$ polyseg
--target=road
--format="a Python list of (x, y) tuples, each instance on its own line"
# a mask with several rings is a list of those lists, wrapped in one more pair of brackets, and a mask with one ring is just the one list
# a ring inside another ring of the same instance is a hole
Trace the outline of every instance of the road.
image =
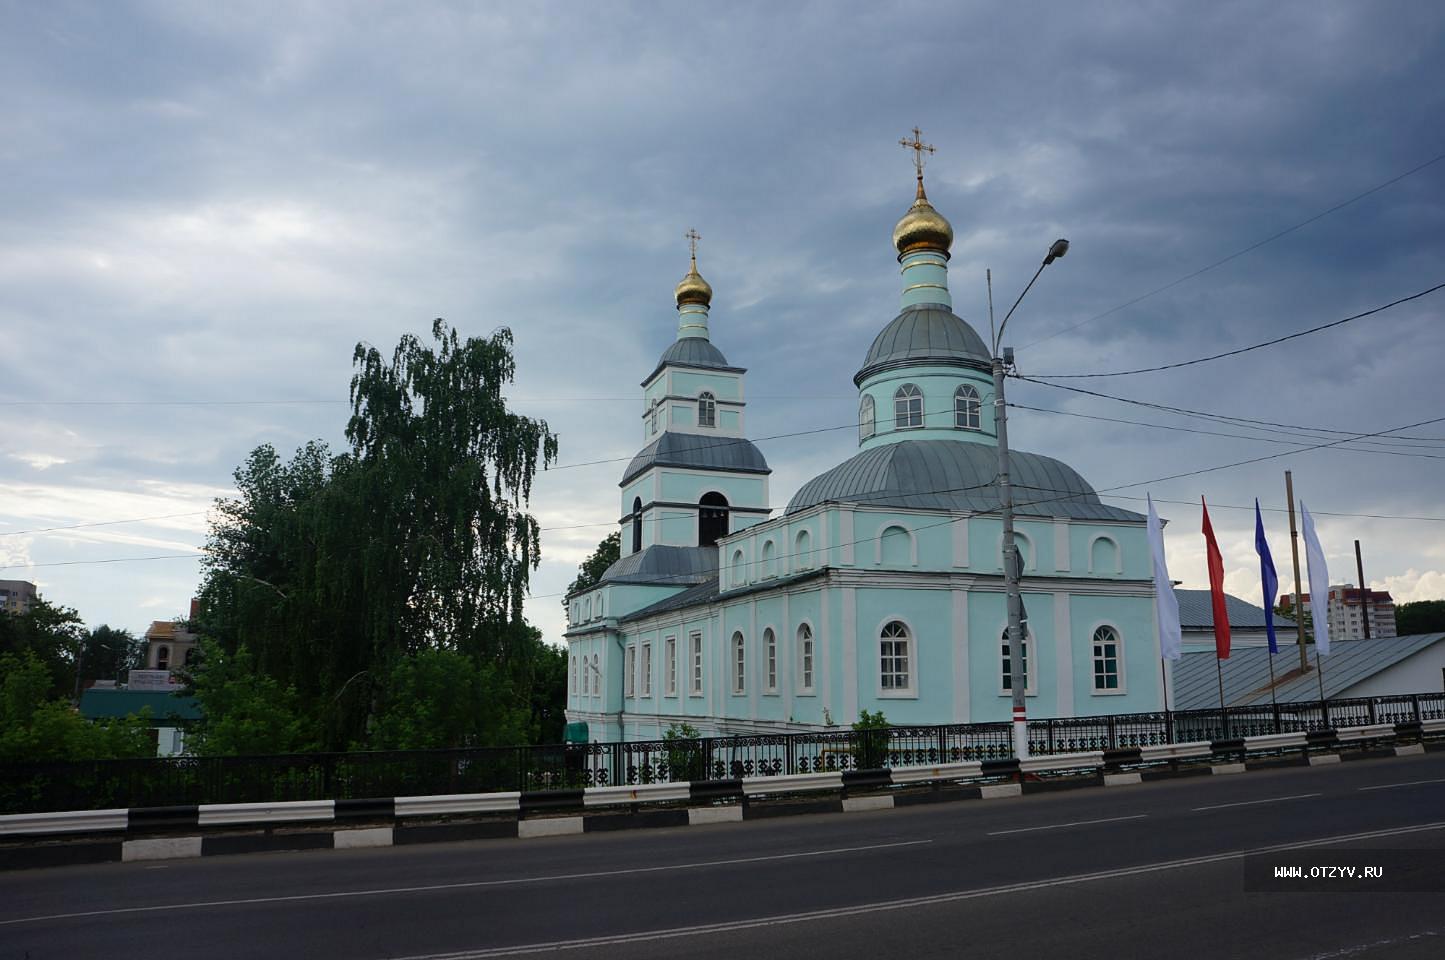
[(1221, 957), (1302, 960), (1445, 957), (1445, 893), (1382, 893), (1360, 886), (1327, 893), (1245, 893), (1240, 852), (1329, 839), (1344, 863), (1370, 849), (1426, 850), (1445, 864), (1445, 752), (1418, 756), (881, 811), (579, 836), (67, 867), (0, 874), (0, 958), (188, 958), (477, 958), (493, 956), (943, 958)]

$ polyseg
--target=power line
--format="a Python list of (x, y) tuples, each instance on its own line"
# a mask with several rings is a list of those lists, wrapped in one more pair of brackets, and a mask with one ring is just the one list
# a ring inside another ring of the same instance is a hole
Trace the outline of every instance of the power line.
[(1215, 269), (1334, 213), (1411, 176), (1445, 159), (1445, 153), (1441, 153), (1398, 175), (1300, 222), (1267, 237), (1221, 259), (1101, 313), (1065, 327), (1024, 345), (1024, 350), (1127, 308)]
[[(1300, 439), (1283, 439), (1207, 430), (1171, 424), (1164, 424), (1095, 415), (1009, 403), (1012, 408), (1111, 423), (1142, 426), (1169, 431), (1283, 444), (1299, 445)], [(1445, 455), (1394, 449), (1384, 449), (1373, 446), (1351, 446), (1337, 448), (1343, 451), (1350, 452), (1437, 459), (1445, 459)]]
[(93, 527), (128, 524), (201, 515), (206, 515), (210, 511), (194, 511), (183, 513), (107, 521), (81, 523), (18, 531), (0, 532), (0, 536), (18, 536)]
[(0, 567), (0, 570), (13, 570), (46, 567), (121, 563), (186, 558), (198, 558), (207, 555), (203, 553), (185, 554), (160, 555), (145, 557), (138, 557), (116, 558), (54, 562), (17, 564)]
[(1419, 292), (1357, 314), (1287, 335), (1233, 350), (1185, 361), (1156, 366), (1103, 373), (1073, 374), (1034, 374), (1043, 379), (1076, 379), (1116, 377), (1171, 370), (1235, 356), (1282, 343), (1336, 327), (1350, 322), (1377, 314), (1394, 307), (1423, 297), (1445, 288), (1445, 282)]

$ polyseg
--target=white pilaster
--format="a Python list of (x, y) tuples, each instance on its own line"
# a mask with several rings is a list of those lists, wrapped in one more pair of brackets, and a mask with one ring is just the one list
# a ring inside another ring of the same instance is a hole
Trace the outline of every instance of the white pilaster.
[(959, 516), (954, 518), (951, 524), (953, 557), (952, 566), (959, 568), (965, 568), (969, 566), (969, 534), (968, 527), (969, 521), (967, 516)]
[(1069, 522), (1063, 518), (1053, 520), (1055, 567), (1057, 572), (1069, 572), (1071, 568), (1071, 560), (1069, 544)]
[(1074, 690), (1075, 681), (1071, 641), (1070, 598), (1067, 592), (1054, 593), (1054, 607), (1056, 662), (1057, 715), (1061, 717), (1075, 716)]
[(952, 607), (952, 652), (953, 720), (957, 723), (969, 722), (971, 709), (969, 660), (970, 656), (967, 613), (968, 595), (964, 589), (956, 587), (951, 591)]
[(856, 589), (844, 587), (842, 591), (842, 617), (841, 632), (842, 648), (843, 706), (844, 716), (837, 719), (840, 724), (850, 724), (858, 717), (858, 670), (857, 647)]

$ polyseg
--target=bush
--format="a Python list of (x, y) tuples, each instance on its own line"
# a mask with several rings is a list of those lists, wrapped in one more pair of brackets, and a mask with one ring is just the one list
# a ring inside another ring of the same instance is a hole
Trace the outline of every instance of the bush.
[(858, 769), (876, 769), (884, 766), (887, 758), (889, 741), (889, 723), (881, 710), (873, 713), (863, 709), (852, 728), (855, 732), (855, 756)]
[(703, 750), (700, 731), (689, 723), (671, 724), (664, 734), (669, 779), (673, 782), (687, 782), (705, 779)]

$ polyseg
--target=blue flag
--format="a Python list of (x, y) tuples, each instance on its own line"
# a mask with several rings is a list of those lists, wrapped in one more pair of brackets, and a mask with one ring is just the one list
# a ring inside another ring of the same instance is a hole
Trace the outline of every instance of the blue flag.
[(1259, 503), (1256, 498), (1256, 522), (1255, 543), (1260, 559), (1261, 576), (1266, 624), (1270, 653), (1273, 655), (1279, 653), (1273, 619), (1273, 611), (1278, 585), (1278, 578), (1265, 535)]

